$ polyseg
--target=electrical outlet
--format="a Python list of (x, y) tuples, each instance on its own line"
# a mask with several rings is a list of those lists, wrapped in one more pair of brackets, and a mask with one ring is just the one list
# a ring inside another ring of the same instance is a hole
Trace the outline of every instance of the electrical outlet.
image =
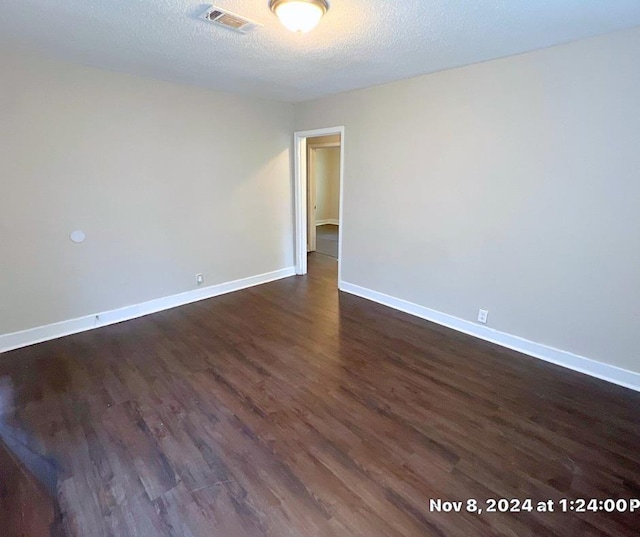
[(478, 315), (477, 319), (479, 323), (487, 324), (488, 312), (489, 314), (488, 310), (479, 309)]
[(204, 282), (204, 278), (203, 274), (199, 273), (200, 274), (196, 274), (196, 284), (199, 286), (203, 284)]

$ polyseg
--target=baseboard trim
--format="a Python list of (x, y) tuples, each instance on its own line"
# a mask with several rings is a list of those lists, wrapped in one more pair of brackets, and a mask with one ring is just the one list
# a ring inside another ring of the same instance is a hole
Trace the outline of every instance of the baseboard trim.
[(598, 378), (640, 392), (640, 373), (627, 370), (600, 362), (566, 351), (538, 343), (484, 326), (407, 301), (347, 282), (342, 281), (338, 283), (340, 290), (378, 303), (481, 339), (566, 368)]
[(316, 227), (318, 226), (331, 224), (332, 225), (339, 225), (339, 220), (335, 219), (325, 219), (323, 220), (316, 220), (316, 224), (315, 222)]
[(295, 275), (295, 266), (271, 272), (193, 290), (182, 293), (160, 298), (129, 306), (37, 327), (17, 332), (0, 335), (0, 353), (81, 332), (121, 322), (206, 299), (274, 281)]

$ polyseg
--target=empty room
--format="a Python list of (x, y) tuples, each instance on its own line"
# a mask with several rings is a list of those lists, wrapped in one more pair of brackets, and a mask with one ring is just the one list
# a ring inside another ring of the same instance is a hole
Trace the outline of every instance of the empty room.
[(640, 534), (640, 4), (635, 0), (461, 0), (217, 0), (216, 5), (184, 0), (5, 0), (0, 11), (0, 537), (630, 537)]

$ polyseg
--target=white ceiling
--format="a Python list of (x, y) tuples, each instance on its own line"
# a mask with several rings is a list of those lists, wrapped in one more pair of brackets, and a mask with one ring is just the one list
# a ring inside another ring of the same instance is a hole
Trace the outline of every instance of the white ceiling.
[(198, 18), (209, 4), (185, 0), (4, 0), (0, 9), (0, 45), (25, 48), (104, 68), (210, 87), (215, 89), (291, 101), (299, 101), (528, 51), (633, 26), (640, 25), (640, 0), (332, 0), (330, 10), (317, 29), (307, 35), (296, 35), (283, 28), (268, 9), (267, 0), (216, 0), (216, 5), (260, 22), (265, 26), (247, 36), (212, 25)]

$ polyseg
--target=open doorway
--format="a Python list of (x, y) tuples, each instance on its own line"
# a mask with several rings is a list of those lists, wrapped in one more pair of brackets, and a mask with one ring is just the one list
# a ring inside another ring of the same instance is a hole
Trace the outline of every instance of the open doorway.
[(307, 251), (316, 252), (338, 259), (339, 255), (339, 245), (340, 167), (341, 139), (340, 134), (307, 138)]
[(307, 274), (307, 254), (313, 252), (336, 259), (338, 263), (338, 278), (340, 282), (340, 264), (342, 249), (343, 223), (342, 205), (344, 158), (344, 126), (295, 133), (295, 149), (296, 255), (296, 274)]

